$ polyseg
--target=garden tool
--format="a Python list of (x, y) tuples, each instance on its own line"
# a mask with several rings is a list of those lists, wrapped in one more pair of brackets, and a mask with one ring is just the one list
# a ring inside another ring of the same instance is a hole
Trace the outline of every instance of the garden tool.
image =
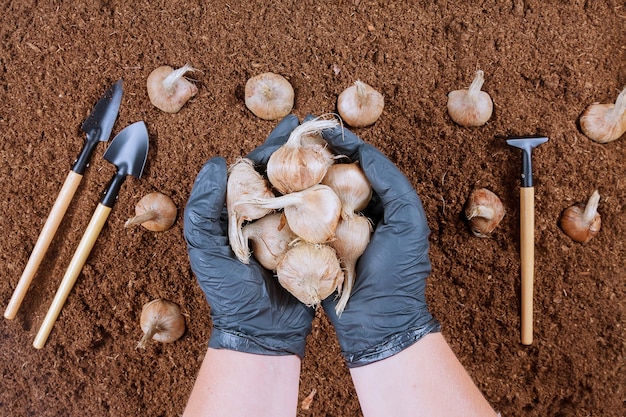
[(127, 175), (131, 175), (140, 179), (147, 158), (149, 141), (148, 133), (144, 122), (140, 121), (130, 125), (121, 131), (113, 140), (104, 154), (104, 158), (116, 166), (117, 170), (104, 192), (102, 198), (95, 211), (79, 244), (64, 276), (50, 308), (37, 335), (33, 344), (35, 348), (41, 349), (45, 343), (67, 298), (79, 275), (94, 245), (96, 240), (106, 221), (116, 201), (122, 185)]
[(534, 189), (532, 177), (532, 168), (531, 155), (532, 149), (548, 141), (548, 137), (520, 137), (518, 138), (510, 138), (506, 140), (509, 145), (522, 149), (522, 168), (520, 194), (520, 239), (521, 275), (521, 341), (525, 346), (533, 343), (533, 294), (534, 272)]
[(87, 134), (86, 141), (71, 169), (44, 225), (20, 279), (4, 314), (6, 319), (14, 319), (38, 268), (56, 232), (79, 185), (93, 153), (100, 141), (107, 142), (117, 117), (123, 92), (122, 87), (122, 80), (119, 80), (108, 89), (96, 104), (92, 112), (82, 125), (81, 129)]

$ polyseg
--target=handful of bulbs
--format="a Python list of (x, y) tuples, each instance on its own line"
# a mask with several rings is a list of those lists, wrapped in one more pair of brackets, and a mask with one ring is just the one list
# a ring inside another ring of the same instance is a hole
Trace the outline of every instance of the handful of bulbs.
[(273, 153), (268, 162), (265, 175), (258, 172), (252, 161), (246, 158), (239, 159), (229, 167), (226, 202), (229, 221), (229, 239), (232, 250), (241, 262), (249, 263), (251, 255), (267, 269), (274, 271), (280, 284), (303, 303), (310, 306), (316, 306), (336, 290), (339, 298), (335, 311), (339, 317), (345, 308), (354, 284), (356, 262), (368, 245), (372, 230), (370, 220), (362, 214), (372, 197), (372, 189), (359, 164), (348, 160), (345, 156), (332, 154), (321, 136), (322, 130), (337, 127), (338, 121), (318, 118), (303, 122), (293, 131), (286, 143)]

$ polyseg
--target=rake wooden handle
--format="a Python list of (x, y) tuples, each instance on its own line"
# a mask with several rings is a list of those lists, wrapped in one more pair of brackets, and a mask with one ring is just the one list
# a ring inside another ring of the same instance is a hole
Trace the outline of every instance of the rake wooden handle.
[(10, 320), (14, 319), (36, 273), (52, 240), (83, 177), (83, 175), (70, 171), (44, 225), (24, 270), (5, 311), (4, 317)]
[(520, 235), (521, 243), (520, 247), (521, 261), (521, 343), (525, 345), (530, 345), (533, 341), (533, 295), (534, 273), (534, 187), (522, 187), (520, 190)]
[(66, 300), (78, 277), (94, 245), (96, 240), (106, 221), (112, 209), (100, 203), (96, 209), (78, 246), (57, 292), (38, 333), (33, 344), (35, 348), (40, 349), (44, 346)]

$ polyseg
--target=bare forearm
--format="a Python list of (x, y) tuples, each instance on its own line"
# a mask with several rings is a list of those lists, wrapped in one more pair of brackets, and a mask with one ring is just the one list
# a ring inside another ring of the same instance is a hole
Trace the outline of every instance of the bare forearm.
[(458, 416), (471, 417), (496, 416), (496, 414), (473, 382), (440, 333), (431, 333), (405, 350), (387, 359), (361, 367), (351, 369), (351, 373), (363, 412), (365, 417), (390, 416), (402, 417), (415, 416)]
[(213, 349), (209, 348), (204, 359), (185, 411), (184, 417), (201, 416), (260, 416), (285, 417), (296, 416), (300, 368), (300, 359), (296, 356), (268, 356), (245, 353), (222, 349)]

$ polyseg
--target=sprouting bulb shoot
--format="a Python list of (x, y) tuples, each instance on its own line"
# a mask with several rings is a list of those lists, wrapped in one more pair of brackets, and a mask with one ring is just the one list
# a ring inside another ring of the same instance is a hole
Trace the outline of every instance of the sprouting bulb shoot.
[(294, 103), (294, 91), (292, 86), (287, 79), (280, 75), (270, 72), (266, 72), (250, 78), (246, 83), (245, 88), (245, 105), (254, 114), (264, 120), (275, 120), (283, 117), (290, 113)]
[(384, 99), (383, 95), (367, 84), (358, 79), (354, 84), (346, 89), (338, 96), (337, 105), (337, 111), (344, 121), (349, 125), (355, 127), (365, 127), (374, 124), (382, 113), (384, 106)]
[(147, 80), (147, 88), (149, 99), (154, 106), (167, 113), (176, 113), (186, 104), (189, 99), (197, 94), (198, 90), (196, 86), (183, 76), (188, 72), (196, 70), (189, 65), (186, 65), (176, 70), (169, 66), (161, 66), (152, 71)]
[(167, 196), (159, 192), (152, 192), (141, 198), (135, 207), (135, 216), (126, 221), (125, 227), (130, 227), (138, 224), (150, 231), (164, 231), (170, 228), (175, 222), (177, 215), (177, 208), (173, 201)]
[(447, 109), (450, 116), (453, 121), (461, 126), (468, 127), (482, 126), (488, 121), (492, 114), (493, 108), (493, 103), (489, 94), (481, 90), (484, 80), (484, 71), (478, 70), (473, 81), (468, 89), (455, 90), (448, 93)]
[(626, 87), (617, 97), (615, 104), (607, 104), (593, 103), (586, 108), (579, 120), (581, 129), (586, 136), (595, 141), (601, 143), (606, 143), (611, 142), (623, 136), (626, 131)]
[(184, 334), (185, 328), (185, 320), (177, 304), (167, 300), (161, 299), (155, 299), (143, 306), (140, 321), (140, 325), (144, 335), (136, 347), (144, 349), (149, 340), (153, 339), (160, 342), (169, 343), (176, 341)]

